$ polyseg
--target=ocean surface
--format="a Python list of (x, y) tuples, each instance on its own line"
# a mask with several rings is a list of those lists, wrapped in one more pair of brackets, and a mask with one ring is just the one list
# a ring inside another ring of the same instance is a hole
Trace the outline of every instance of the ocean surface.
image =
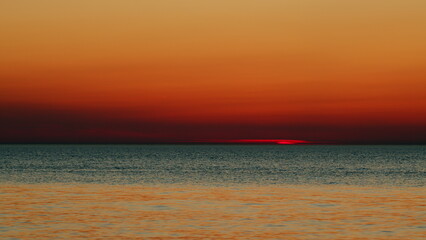
[(249, 239), (425, 239), (426, 226), (426, 146), (325, 146), (303, 145), (0, 145), (0, 239)]

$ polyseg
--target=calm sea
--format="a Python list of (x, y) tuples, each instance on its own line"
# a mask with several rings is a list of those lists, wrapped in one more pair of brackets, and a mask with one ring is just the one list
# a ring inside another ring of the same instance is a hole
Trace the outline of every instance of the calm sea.
[(343, 146), (237, 145), (0, 145), (0, 239), (238, 239), (424, 239), (426, 227), (426, 146)]
[(40, 183), (95, 183), (118, 184), (171, 183), (218, 185), (236, 184), (330, 184), (371, 185), (424, 186), (426, 182), (426, 146), (321, 146), (257, 145), (0, 145), (0, 181), (5, 182)]

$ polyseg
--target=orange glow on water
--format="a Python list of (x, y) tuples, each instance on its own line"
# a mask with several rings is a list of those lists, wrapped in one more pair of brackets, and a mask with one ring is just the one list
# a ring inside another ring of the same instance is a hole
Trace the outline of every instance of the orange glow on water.
[(364, 187), (335, 185), (331, 186), (312, 186), (306, 185), (216, 187), (163, 185), (150, 186), (136, 185), (68, 184), (2, 184), (0, 203), (2, 237), (9, 239), (51, 239), (55, 238), (72, 239), (244, 239), (362, 239), (393, 240), (424, 239), (424, 200), (426, 193), (424, 187), (414, 188)]

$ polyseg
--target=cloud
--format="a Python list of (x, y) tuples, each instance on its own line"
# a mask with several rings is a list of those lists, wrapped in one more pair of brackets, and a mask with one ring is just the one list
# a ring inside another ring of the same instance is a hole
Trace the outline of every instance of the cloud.
[(176, 121), (172, 119), (154, 119), (149, 111), (142, 112), (142, 116), (133, 117), (117, 110), (87, 110), (69, 109), (54, 107), (21, 105), (7, 106), (0, 106), (0, 142), (5, 143), (141, 143), (159, 143), (174, 142), (219, 140), (246, 139), (297, 139), (316, 142), (355, 143), (365, 144), (388, 143), (426, 143), (426, 125), (401, 125), (381, 123), (362, 123), (338, 124), (323, 122), (317, 123), (313, 122), (305, 122), (297, 124), (293, 122), (285, 122), (269, 124), (263, 123), (243, 122), (239, 123), (222, 121), (196, 122), (188, 120), (184, 121)]

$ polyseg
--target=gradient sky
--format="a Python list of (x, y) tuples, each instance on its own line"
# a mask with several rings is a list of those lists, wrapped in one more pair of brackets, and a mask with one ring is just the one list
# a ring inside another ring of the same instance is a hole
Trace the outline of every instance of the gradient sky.
[(100, 0), (50, 1), (17, 0), (0, 2), (0, 142), (161, 142), (248, 139), (294, 139), (318, 142), (347, 143), (426, 143), (426, 1), (422, 0), (227, 0), (186, 0), (124, 1)]

